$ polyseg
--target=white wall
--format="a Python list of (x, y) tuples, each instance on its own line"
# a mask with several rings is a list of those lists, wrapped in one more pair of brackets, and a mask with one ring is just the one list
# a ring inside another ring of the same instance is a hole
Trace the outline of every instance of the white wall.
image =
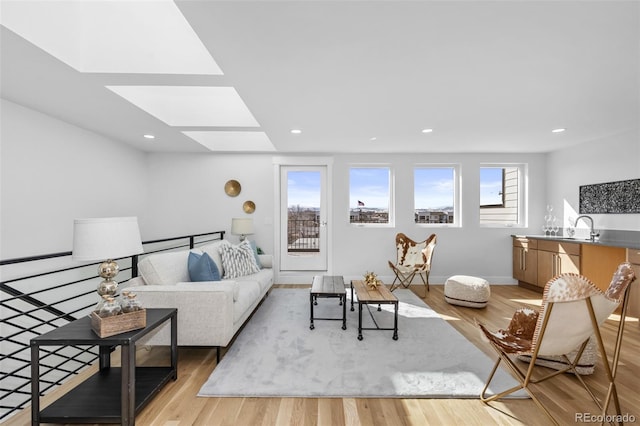
[[(144, 217), (145, 238), (150, 239), (224, 230), (228, 232), (225, 237), (236, 244), (239, 238), (230, 234), (231, 218), (236, 217), (253, 217), (256, 233), (250, 238), (266, 251), (273, 252), (273, 237), (274, 185), (272, 156), (268, 155), (170, 154), (149, 154), (149, 192), (147, 213)], [(223, 185), (231, 178), (241, 183), (241, 193), (235, 197), (226, 196)], [(256, 211), (250, 216), (243, 211), (243, 203), (249, 200), (256, 204)]]
[[(431, 279), (431, 283), (443, 283), (447, 277), (456, 274), (464, 274), (482, 276), (494, 283), (512, 283), (511, 258), (512, 254), (510, 235), (516, 233), (537, 233), (542, 221), (534, 214), (528, 229), (518, 228), (488, 228), (479, 226), (479, 170), (481, 163), (528, 163), (528, 186), (530, 210), (536, 212), (545, 201), (545, 156), (538, 154), (517, 155), (489, 154), (419, 154), (413, 155), (345, 155), (335, 157), (334, 167), (333, 218), (334, 248), (332, 254), (335, 274), (358, 277), (366, 271), (374, 271), (385, 279), (390, 279), (390, 271), (387, 260), (395, 260), (395, 233), (402, 232), (414, 239), (424, 239), (431, 233), (437, 233), (438, 243), (435, 249)], [(425, 227), (414, 222), (413, 173), (414, 165), (426, 163), (458, 163), (460, 167), (462, 201), (460, 206), (462, 227)], [(385, 228), (370, 228), (354, 226), (349, 223), (348, 169), (350, 165), (369, 163), (387, 164), (393, 169), (395, 177), (395, 200), (396, 214), (395, 227)]]
[(2, 99), (0, 104), (2, 125), (0, 135), (1, 172), (0, 223), (0, 259), (72, 250), (73, 219), (83, 217), (122, 216), (140, 216), (144, 212), (147, 198), (145, 154), (99, 135), (82, 129), (51, 117)]
[[(638, 134), (629, 134), (548, 154), (337, 155), (333, 157), (331, 272), (356, 278), (369, 269), (388, 277), (387, 260), (394, 260), (394, 235), (401, 231), (415, 238), (425, 237), (432, 232), (438, 233), (438, 245), (435, 252), (432, 282), (439, 283), (452, 274), (469, 274), (483, 276), (494, 282), (512, 282), (510, 234), (540, 234), (546, 205), (553, 204), (558, 212), (565, 201), (577, 209), (579, 185), (638, 177), (640, 151)], [(243, 201), (252, 200), (257, 207), (253, 216), (257, 231), (253, 237), (266, 252), (273, 252), (276, 196), (272, 155), (240, 155), (156, 153), (147, 155), (125, 145), (4, 100), (2, 104), (1, 163), (1, 255), (2, 259), (71, 249), (73, 219), (78, 217), (132, 215), (139, 216), (143, 240), (218, 230), (229, 231), (231, 218), (247, 216), (242, 209)], [(478, 169), (482, 163), (528, 163), (528, 228), (485, 228), (478, 225), (479, 176)], [(461, 228), (428, 228), (416, 225), (413, 220), (413, 165), (424, 163), (459, 163), (462, 177)], [(371, 229), (350, 225), (348, 219), (348, 171), (350, 164), (387, 163), (395, 172), (396, 227)], [(640, 230), (640, 215), (594, 215), (599, 228)], [(228, 179), (236, 179), (243, 185), (239, 197), (228, 197), (222, 188)], [(238, 241), (236, 236), (226, 235), (232, 241)]]
[[(333, 247), (329, 250), (331, 272), (349, 277), (359, 277), (366, 271), (374, 270), (383, 277), (391, 273), (386, 262), (395, 258), (394, 234), (401, 231), (415, 238), (425, 237), (432, 232), (437, 233), (439, 240), (434, 257), (433, 282), (437, 283), (454, 274), (468, 274), (484, 276), (494, 282), (511, 283), (511, 233), (540, 233), (514, 228), (483, 228), (479, 227), (479, 166), (485, 162), (528, 163), (529, 177), (529, 200), (536, 213), (530, 229), (540, 229), (545, 203), (545, 155), (459, 155), (334, 155), (332, 183), (332, 235)], [(245, 200), (253, 200), (257, 207), (253, 216), (257, 234), (251, 237), (267, 252), (274, 253), (274, 208), (278, 195), (275, 191), (273, 158), (269, 155), (235, 155), (149, 154), (149, 213), (145, 217), (145, 228), (150, 238), (154, 238), (215, 230), (229, 230), (231, 217), (243, 217), (242, 205)], [(462, 228), (427, 228), (416, 225), (413, 218), (413, 165), (419, 163), (455, 163), (461, 164), (462, 186)], [(396, 226), (388, 228), (364, 228), (351, 225), (349, 219), (348, 171), (351, 164), (388, 163), (395, 172)], [(242, 193), (237, 197), (228, 197), (223, 191), (224, 183), (230, 179), (236, 179), (242, 184)], [(237, 241), (237, 237), (228, 235), (230, 241)]]
[[(579, 186), (585, 185), (640, 178), (640, 136), (637, 131), (618, 135), (605, 139), (598, 140), (550, 153), (548, 157), (548, 173), (547, 188), (548, 200), (554, 207), (554, 214), (559, 218), (563, 218), (567, 227), (567, 217), (577, 218), (579, 208)], [(640, 214), (592, 214), (596, 229), (604, 230), (608, 229), (640, 231)]]

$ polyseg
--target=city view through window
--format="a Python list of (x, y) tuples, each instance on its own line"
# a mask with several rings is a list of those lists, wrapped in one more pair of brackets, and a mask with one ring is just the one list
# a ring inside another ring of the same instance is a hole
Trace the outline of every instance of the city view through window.
[(318, 171), (290, 171), (287, 175), (287, 205), (288, 215), (287, 238), (287, 253), (296, 254), (314, 253), (319, 251), (321, 190), (321, 177)]
[(389, 223), (391, 194), (390, 185), (390, 169), (386, 167), (376, 168), (372, 167), (350, 168), (350, 223), (380, 223), (384, 224)]
[(414, 169), (414, 221), (417, 223), (454, 223), (455, 197), (455, 187), (454, 183), (455, 171), (453, 167), (420, 167)]

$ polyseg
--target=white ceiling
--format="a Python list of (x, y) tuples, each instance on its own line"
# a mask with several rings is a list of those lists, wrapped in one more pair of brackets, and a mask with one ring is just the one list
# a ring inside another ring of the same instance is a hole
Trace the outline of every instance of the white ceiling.
[[(73, 20), (79, 3), (51, 0), (43, 2), (31, 1), (18, 20), (10, 7), (18, 2), (1, 0), (1, 97), (148, 151), (203, 152), (251, 151), (293, 153), (545, 152), (623, 133), (640, 131), (640, 2), (634, 1), (264, 1), (147, 1), (140, 4), (162, 3), (165, 12), (177, 9), (193, 30), (155, 24), (157, 18), (141, 9), (131, 15), (115, 8), (116, 15), (105, 12), (112, 6), (141, 5), (133, 1), (84, 1), (104, 8), (79, 22)], [(149, 100), (146, 87), (158, 87), (169, 93), (185, 86), (228, 95), (222, 109), (215, 99), (206, 100), (204, 110), (189, 113), (165, 100), (159, 110), (133, 101), (133, 95)], [(158, 74), (149, 74), (140, 58), (151, 59), (164, 56), (162, 47), (171, 47), (170, 67)], [(60, 52), (59, 46), (49, 47), (51, 37), (64, 34), (61, 46), (82, 44), (80, 67)], [(125, 73), (92, 49), (106, 48), (112, 53), (124, 52), (133, 68)], [(107, 33), (123, 33), (126, 24), (142, 25), (143, 44)], [(204, 51), (205, 72), (193, 73), (182, 67)], [(221, 122), (216, 120), (233, 109), (244, 110), (246, 121)], [(92, 57), (103, 60), (101, 69), (86, 65)], [(57, 13), (71, 20), (65, 23), (51, 18)], [(29, 32), (32, 28), (39, 28), (43, 42)], [(550, 133), (557, 127), (567, 128), (566, 133)], [(165, 122), (161, 114), (182, 120)], [(155, 134), (153, 142), (143, 138), (142, 134)], [(301, 135), (291, 134), (290, 129), (302, 129)], [(114, 47), (118, 40), (126, 47)]]

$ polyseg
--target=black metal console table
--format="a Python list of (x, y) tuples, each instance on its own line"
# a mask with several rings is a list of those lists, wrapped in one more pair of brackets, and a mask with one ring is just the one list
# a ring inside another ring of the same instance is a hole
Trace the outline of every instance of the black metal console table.
[[(132, 331), (101, 339), (94, 333), (88, 316), (77, 320), (31, 340), (31, 390), (32, 424), (38, 425), (42, 422), (49, 423), (120, 423), (124, 425), (135, 425), (135, 415), (141, 411), (170, 379), (177, 380), (177, 309), (147, 309), (146, 328)], [(70, 345), (99, 345), (99, 371), (50, 405), (40, 411), (39, 378), (39, 352), (41, 346), (67, 346)], [(171, 365), (167, 367), (136, 367), (136, 342), (141, 338), (167, 321), (171, 320)], [(121, 347), (121, 367), (110, 367), (110, 354), (113, 347)]]

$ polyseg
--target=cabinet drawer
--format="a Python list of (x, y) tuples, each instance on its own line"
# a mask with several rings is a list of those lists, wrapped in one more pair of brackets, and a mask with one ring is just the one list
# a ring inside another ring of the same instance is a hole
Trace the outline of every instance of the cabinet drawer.
[(580, 244), (576, 243), (570, 243), (554, 241), (539, 240), (537, 246), (538, 250), (548, 251), (552, 252), (563, 253), (580, 256)]
[(516, 247), (520, 247), (532, 249), (536, 249), (538, 244), (537, 245), (538, 241), (534, 239), (530, 239), (523, 237), (513, 237), (513, 246)]
[(640, 265), (640, 249), (627, 249), (627, 260), (631, 263)]

